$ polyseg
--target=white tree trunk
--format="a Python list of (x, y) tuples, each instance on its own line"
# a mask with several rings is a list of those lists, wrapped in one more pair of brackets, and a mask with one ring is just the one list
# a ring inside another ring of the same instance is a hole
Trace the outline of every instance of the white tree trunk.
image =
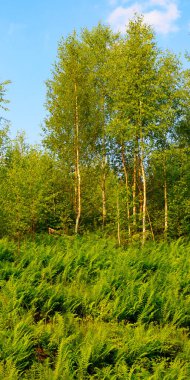
[(76, 201), (77, 205), (76, 216), (75, 231), (76, 235), (78, 233), (80, 217), (81, 215), (81, 178), (80, 174), (79, 155), (79, 124), (78, 105), (77, 86), (76, 81), (75, 84), (75, 139), (76, 159), (76, 170), (75, 168), (76, 174)]
[(125, 155), (124, 151), (124, 147), (122, 144), (122, 159), (123, 169), (125, 177), (126, 188), (127, 200), (127, 213), (128, 229), (128, 235), (130, 239), (131, 236), (131, 232), (130, 219), (130, 215), (129, 198), (129, 192), (128, 177), (128, 173), (126, 167)]

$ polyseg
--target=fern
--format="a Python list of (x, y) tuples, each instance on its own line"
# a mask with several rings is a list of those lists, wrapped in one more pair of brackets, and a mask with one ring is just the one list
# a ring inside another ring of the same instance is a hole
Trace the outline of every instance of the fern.
[(0, 379), (56, 380), (60, 379), (71, 380), (105, 379), (112, 380), (141, 379), (190, 379), (190, 347), (189, 332), (190, 318), (189, 314), (190, 306), (190, 245), (181, 241), (169, 243), (147, 243), (143, 248), (135, 244), (126, 249), (116, 248), (115, 242), (108, 239), (88, 235), (81, 238), (60, 237), (56, 239), (47, 236), (32, 242), (28, 241), (21, 244), (19, 257), (14, 243), (4, 240), (0, 240)]

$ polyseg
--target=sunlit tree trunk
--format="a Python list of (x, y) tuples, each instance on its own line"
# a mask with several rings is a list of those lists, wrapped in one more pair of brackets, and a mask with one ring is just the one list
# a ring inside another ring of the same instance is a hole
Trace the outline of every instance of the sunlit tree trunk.
[(133, 228), (135, 232), (136, 230), (136, 225), (137, 221), (136, 214), (136, 197), (137, 181), (137, 153), (135, 150), (134, 156), (134, 160), (133, 177), (133, 186), (132, 190), (133, 202)]
[(144, 165), (144, 144), (142, 128), (142, 103), (140, 100), (139, 107), (139, 117), (140, 137), (140, 163), (142, 179), (143, 187), (143, 195), (142, 214), (142, 244), (144, 245), (146, 238), (146, 223), (147, 203), (147, 192), (146, 177)]
[(146, 178), (144, 166), (143, 159), (143, 153), (141, 153), (141, 158), (140, 162), (141, 166), (141, 170), (143, 186), (143, 196), (142, 213), (142, 244), (144, 244), (146, 239), (146, 218), (147, 204), (146, 187)]
[(130, 214), (129, 197), (129, 187), (128, 178), (128, 174), (126, 166), (125, 154), (124, 150), (124, 146), (123, 143), (121, 148), (122, 160), (123, 168), (125, 179), (126, 188), (127, 202), (127, 213), (128, 229), (128, 234), (129, 238), (131, 237), (131, 233), (130, 218)]
[(75, 94), (75, 139), (76, 159), (76, 164), (75, 170), (76, 176), (75, 181), (76, 179), (76, 189), (77, 195), (76, 199), (77, 203), (76, 217), (75, 231), (76, 235), (78, 233), (80, 217), (81, 215), (81, 177), (80, 173), (79, 156), (79, 124), (78, 105), (77, 86), (76, 81), (75, 84), (74, 88)]
[(168, 223), (168, 206), (167, 191), (167, 183), (165, 178), (164, 185), (164, 195), (165, 211), (165, 220), (164, 229), (165, 237), (167, 237)]
[(168, 224), (168, 203), (167, 186), (166, 172), (166, 168), (165, 157), (164, 159), (164, 232), (165, 238), (167, 238)]
[(102, 166), (102, 202), (102, 228), (104, 229), (106, 222), (106, 143), (105, 130), (105, 126), (103, 126), (103, 149)]

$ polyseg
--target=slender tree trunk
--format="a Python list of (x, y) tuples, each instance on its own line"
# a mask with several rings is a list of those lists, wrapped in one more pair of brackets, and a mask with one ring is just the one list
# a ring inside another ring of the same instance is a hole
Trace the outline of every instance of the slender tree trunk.
[(76, 181), (77, 201), (76, 220), (75, 229), (75, 233), (77, 234), (78, 232), (80, 219), (81, 213), (81, 178), (80, 174), (79, 155), (79, 122), (78, 105), (77, 86), (76, 81), (75, 83), (75, 88), (74, 86), (75, 96), (75, 141), (76, 147), (75, 145), (76, 153), (76, 169), (75, 167), (76, 173)]
[(103, 150), (102, 167), (102, 228), (104, 229), (106, 222), (106, 155), (105, 138), (105, 134), (104, 132), (103, 141)]
[(164, 159), (164, 208), (165, 210), (164, 215), (165, 213), (164, 218), (164, 234), (166, 239), (167, 239), (168, 223), (168, 204), (167, 187), (166, 170), (165, 157)]
[(133, 226), (135, 232), (136, 229), (136, 222), (137, 224), (136, 215), (136, 196), (137, 180), (137, 155), (135, 151), (134, 157), (134, 161), (133, 176), (133, 187), (132, 191), (133, 201)]
[(167, 235), (168, 225), (168, 205), (167, 190), (167, 182), (165, 178), (164, 187), (164, 194), (165, 210), (165, 222), (164, 229), (165, 235)]
[(127, 199), (127, 213), (128, 229), (128, 233), (129, 239), (131, 236), (131, 232), (130, 219), (130, 215), (129, 198), (129, 193), (128, 176), (128, 172), (127, 172), (125, 156), (124, 150), (124, 146), (123, 143), (121, 149), (122, 157), (123, 171), (124, 171), (126, 187)]
[(142, 240), (142, 244), (144, 245), (146, 238), (146, 220), (147, 204), (146, 187), (146, 178), (144, 166), (143, 159), (144, 159), (143, 154), (143, 147), (141, 147), (141, 158), (140, 160), (141, 170), (143, 185), (143, 196), (142, 213), (142, 233), (143, 231)]
[(101, 186), (102, 192), (102, 227), (104, 230), (104, 228), (106, 224), (106, 218), (107, 214), (106, 205), (106, 166), (107, 162), (106, 153), (106, 140), (105, 121), (105, 111), (104, 96), (102, 96), (101, 103), (102, 103), (101, 107), (102, 119), (102, 129), (103, 133), (102, 150), (102, 182)]
[(145, 170), (144, 165), (144, 145), (142, 129), (142, 103), (140, 100), (139, 107), (139, 118), (140, 136), (140, 162), (141, 172), (143, 184), (143, 196), (142, 215), (142, 244), (144, 245), (146, 238), (146, 219), (147, 207), (147, 203), (146, 178)]
[(139, 156), (138, 159), (138, 183), (139, 199), (139, 221), (141, 220), (143, 211), (143, 189), (142, 182), (141, 165), (141, 161)]
[(119, 189), (117, 189), (117, 232), (118, 244), (120, 247), (121, 243), (120, 230), (120, 212), (119, 197)]
[[(77, 201), (78, 197), (78, 189), (77, 191), (78, 187), (77, 182), (78, 182), (77, 180), (77, 176), (76, 161), (75, 163), (75, 171), (74, 176), (75, 180), (74, 187), (74, 209), (76, 214), (77, 214), (77, 210), (78, 206), (77, 207), (78, 203), (78, 199)], [(76, 160), (76, 158), (74, 159)]]

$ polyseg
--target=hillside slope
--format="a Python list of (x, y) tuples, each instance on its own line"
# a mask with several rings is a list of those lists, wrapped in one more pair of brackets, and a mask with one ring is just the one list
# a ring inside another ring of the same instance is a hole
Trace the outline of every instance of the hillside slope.
[(99, 379), (104, 380), (123, 379), (190, 379), (190, 342), (189, 338), (190, 316), (190, 245), (181, 241), (171, 243), (149, 244), (143, 247), (135, 246), (125, 249), (116, 247), (115, 242), (94, 235), (81, 238), (65, 237), (41, 237), (35, 242), (28, 241), (22, 244), (19, 255), (14, 244), (3, 239), (0, 243), (0, 380), (21, 379), (65, 380), (76, 379)]

